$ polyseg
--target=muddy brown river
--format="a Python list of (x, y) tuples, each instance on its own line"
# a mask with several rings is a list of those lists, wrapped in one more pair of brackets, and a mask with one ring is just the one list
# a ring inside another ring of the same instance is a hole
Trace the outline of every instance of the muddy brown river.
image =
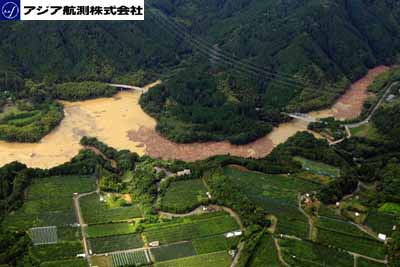
[[(33, 144), (0, 142), (0, 166), (12, 161), (17, 160), (26, 164), (31, 167), (49, 168), (64, 163), (76, 155), (81, 147), (78, 142), (82, 136), (95, 136), (100, 140), (118, 149), (128, 149), (142, 155), (146, 154), (155, 157), (166, 159), (180, 159), (188, 161), (197, 160), (220, 154), (228, 154), (246, 157), (262, 157), (270, 153), (275, 146), (285, 141), (296, 133), (307, 129), (307, 124), (299, 120), (294, 120), (288, 123), (283, 123), (268, 135), (252, 143), (240, 146), (232, 145), (228, 142), (213, 142), (186, 144), (176, 144), (160, 136), (155, 130), (156, 121), (144, 112), (139, 105), (140, 91), (123, 91), (110, 98), (101, 98), (93, 100), (74, 102), (62, 102), (64, 106), (65, 117), (58, 127), (45, 137), (38, 143)], [(309, 113), (315, 117), (334, 116), (341, 119), (355, 117), (360, 114), (363, 103), (367, 96), (366, 88), (377, 75), (385, 71), (387, 67), (381, 66), (373, 69), (362, 79), (354, 83), (350, 89), (335, 103), (331, 109)]]

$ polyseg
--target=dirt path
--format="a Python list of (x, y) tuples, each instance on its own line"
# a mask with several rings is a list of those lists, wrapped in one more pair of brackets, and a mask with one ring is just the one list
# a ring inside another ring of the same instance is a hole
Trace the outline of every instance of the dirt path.
[(309, 239), (312, 240), (313, 240), (313, 237), (314, 227), (312, 218), (305, 212), (301, 205), (301, 196), (299, 192), (298, 197), (298, 210), (307, 218), (309, 226)]
[(357, 253), (351, 252), (348, 251), (349, 254), (353, 255), (353, 257), (362, 258), (375, 262), (383, 264), (388, 264), (388, 260), (387, 259), (381, 260), (374, 258), (363, 255)]
[(279, 244), (278, 239), (274, 238), (273, 238), (276, 250), (277, 250), (277, 253), (279, 261), (286, 267), (290, 267), (290, 266), (283, 258), (283, 257), (280, 245)]
[(74, 207), (77, 215), (78, 221), (79, 224), (81, 228), (82, 238), (84, 248), (85, 256), (90, 266), (91, 266), (91, 257), (87, 239), (87, 235), (86, 230), (87, 226), (84, 221), (81, 210), (79, 202), (79, 199), (82, 197), (97, 193), (97, 189), (96, 191), (91, 192), (73, 196)]

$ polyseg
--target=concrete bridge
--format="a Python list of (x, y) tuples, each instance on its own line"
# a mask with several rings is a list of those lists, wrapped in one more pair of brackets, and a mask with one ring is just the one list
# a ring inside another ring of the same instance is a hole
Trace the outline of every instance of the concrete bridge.
[(301, 120), (309, 123), (315, 122), (319, 121), (318, 120), (312, 117), (307, 114), (301, 113), (282, 113), (292, 118)]
[(127, 85), (121, 84), (115, 84), (109, 83), (106, 85), (112, 86), (110, 87), (115, 87), (121, 90), (136, 90), (142, 92), (146, 91), (144, 89), (140, 87)]

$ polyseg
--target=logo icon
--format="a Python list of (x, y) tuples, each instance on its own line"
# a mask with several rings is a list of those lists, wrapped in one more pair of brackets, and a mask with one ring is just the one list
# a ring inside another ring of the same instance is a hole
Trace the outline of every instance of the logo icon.
[(12, 2), (7, 2), (2, 5), (1, 10), (2, 17), (5, 19), (10, 20), (18, 19), (19, 17), (20, 10), (18, 5), (16, 3)]

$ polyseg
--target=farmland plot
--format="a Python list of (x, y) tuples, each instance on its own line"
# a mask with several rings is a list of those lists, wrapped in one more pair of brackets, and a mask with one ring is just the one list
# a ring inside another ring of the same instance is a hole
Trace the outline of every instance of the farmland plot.
[(219, 216), (213, 217), (208, 218), (195, 220), (191, 222), (185, 223), (170, 223), (162, 224), (156, 227), (153, 227), (149, 229), (145, 229), (144, 234), (148, 242), (159, 241), (163, 244), (171, 243), (179, 241), (190, 240), (198, 238), (216, 235), (239, 229), (239, 227), (235, 220), (231, 216), (227, 215), (223, 215)]
[(187, 257), (196, 255), (196, 251), (192, 243), (193, 242), (181, 242), (175, 244), (167, 245), (151, 249), (151, 252), (157, 262), (170, 260)]
[(144, 246), (144, 244), (139, 234), (128, 234), (126, 235), (118, 235), (105, 237), (93, 238), (88, 239), (90, 248), (93, 253), (102, 253), (122, 250), (126, 250), (131, 249), (140, 248)]
[[(247, 171), (243, 171), (230, 167), (226, 167), (224, 170), (224, 174), (229, 177), (234, 181), (248, 194), (249, 198), (253, 199), (255, 197), (267, 197), (278, 201), (282, 201), (291, 204), (297, 205), (297, 200), (299, 192), (309, 192), (318, 190), (321, 186), (312, 182), (291, 176), (277, 175), (269, 175), (261, 173)], [(259, 201), (261, 199), (255, 199)]]
[(232, 247), (236, 247), (239, 241), (240, 237), (236, 237), (227, 239), (224, 235), (220, 234), (222, 235), (218, 235), (197, 239), (193, 240), (193, 246), (195, 247), (197, 254), (205, 254), (213, 252), (222, 251), (226, 251)]
[(49, 261), (53, 261), (64, 260), (75, 259), (77, 254), (83, 253), (83, 248), (81, 242), (60, 242), (56, 244), (32, 246), (31, 251), (33, 256), (38, 259), (42, 262)]
[(87, 229), (87, 237), (92, 238), (99, 237), (103, 237), (117, 235), (122, 235), (134, 233), (135, 229), (132, 223), (112, 223), (108, 224), (90, 225), (89, 225)]
[(204, 203), (208, 200), (206, 193), (207, 191), (201, 179), (197, 179), (195, 180), (191, 180), (177, 181), (170, 184), (165, 194), (162, 198), (161, 203), (161, 209), (164, 210), (177, 213), (182, 213), (191, 210)]
[(285, 239), (283, 240), (279, 240), (279, 244), (281, 248), (283, 255), (284, 259), (290, 266), (303, 267), (319, 267), (323, 266), (338, 267), (353, 267), (354, 263), (353, 256), (345, 252), (330, 248), (307, 241), (303, 241), (290, 239)]
[(194, 256), (168, 261), (153, 264), (156, 267), (206, 267), (204, 266), (211, 267), (230, 267), (232, 259), (230, 255), (226, 251), (217, 252), (213, 253)]
[(280, 267), (282, 266), (279, 260), (274, 242), (274, 241), (271, 235), (266, 233), (267, 234), (264, 234), (259, 244), (256, 248), (254, 253), (250, 261), (249, 266), (254, 267), (263, 267), (267, 266), (270, 267)]
[(382, 233), (387, 235), (391, 235), (392, 234), (394, 225), (396, 225), (397, 221), (397, 216), (393, 214), (386, 213), (380, 212), (373, 211), (369, 212), (365, 222), (365, 224), (373, 230), (378, 233)]
[(115, 253), (112, 254), (112, 263), (113, 267), (124, 266), (139, 266), (151, 263), (149, 262), (149, 257), (146, 253), (148, 252), (145, 250), (140, 250), (138, 251), (126, 251)]
[(91, 195), (87, 196), (80, 199), (80, 204), (84, 219), (85, 222), (89, 224), (105, 223), (122, 221), (142, 217), (141, 212), (138, 205), (133, 204), (130, 206), (123, 207), (109, 208), (105, 203), (100, 201), (99, 197), (96, 193)]
[(50, 226), (48, 227), (43, 227), (31, 228), (30, 231), (31, 236), (33, 244), (35, 245), (54, 244), (58, 242), (57, 230), (57, 226)]
[(353, 252), (363, 255), (379, 259), (382, 259), (386, 256), (387, 252), (386, 248), (383, 243), (378, 241), (372, 237), (358, 229), (356, 226), (348, 222), (344, 221), (326, 218), (320, 218), (317, 223), (318, 233), (318, 240), (320, 243)]
[(72, 197), (74, 192), (86, 192), (95, 189), (95, 179), (90, 176), (58, 176), (54, 177), (38, 178), (34, 180), (32, 185), (28, 187), (27, 197), (22, 207), (4, 219), (3, 226), (11, 230), (26, 230), (31, 227), (50, 226), (63, 226), (75, 223), (76, 221)]
[(41, 267), (87, 267), (88, 265), (87, 261), (83, 259), (75, 259), (71, 260), (55, 261), (50, 261), (41, 263), (40, 266)]

